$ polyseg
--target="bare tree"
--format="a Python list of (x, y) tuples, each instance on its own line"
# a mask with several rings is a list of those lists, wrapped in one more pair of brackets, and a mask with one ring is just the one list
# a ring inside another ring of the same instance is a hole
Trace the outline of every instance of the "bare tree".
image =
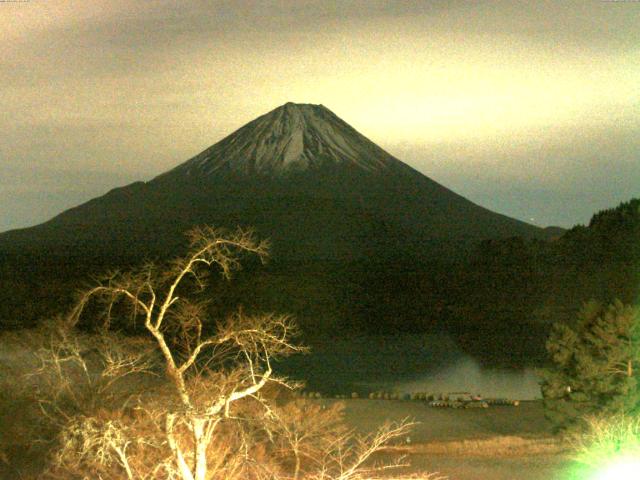
[[(250, 232), (240, 230), (231, 234), (202, 226), (190, 232), (190, 252), (163, 269), (151, 264), (129, 272), (112, 272), (82, 294), (48, 350), (42, 350), (40, 375), (50, 375), (53, 393), (42, 408), (52, 416), (63, 419), (58, 450), (47, 473), (50, 478), (68, 478), (72, 475), (131, 480), (164, 478), (184, 480), (237, 479), (327, 479), (355, 480), (367, 473), (387, 468), (370, 464), (371, 457), (386, 443), (405, 434), (409, 424), (388, 425), (370, 437), (360, 438), (338, 425), (339, 409), (325, 410), (316, 404), (297, 401), (278, 403), (272, 389), (294, 389), (296, 385), (274, 375), (272, 360), (305, 350), (291, 340), (298, 332), (292, 319), (285, 315), (248, 315), (240, 311), (221, 322), (209, 323), (206, 303), (189, 299), (190, 292), (206, 289), (208, 272), (216, 267), (226, 279), (238, 266), (241, 253), (250, 253), (265, 259), (268, 244), (256, 241)], [(90, 341), (72, 331), (94, 302), (100, 305), (102, 333)], [(108, 331), (116, 314), (142, 323), (147, 340), (116, 337)], [(148, 374), (155, 375), (158, 381), (143, 383)], [(77, 395), (79, 384), (87, 394)], [(156, 367), (158, 359), (165, 369)]]
[[(249, 316), (239, 313), (229, 318), (210, 336), (205, 335), (206, 309), (203, 304), (194, 302), (178, 294), (188, 281), (202, 290), (206, 284), (207, 267), (218, 267), (227, 279), (239, 265), (239, 253), (250, 252), (264, 258), (267, 254), (267, 243), (256, 241), (250, 232), (239, 230), (230, 236), (210, 227), (199, 227), (190, 232), (190, 249), (187, 255), (174, 261), (168, 270), (162, 271), (151, 265), (130, 273), (115, 272), (104, 278), (100, 284), (84, 293), (69, 318), (72, 324), (77, 323), (88, 302), (97, 296), (106, 301), (105, 326), (109, 325), (113, 306), (121, 300), (129, 305), (133, 317), (142, 317), (146, 329), (154, 339), (164, 359), (167, 377), (179, 398), (179, 407), (165, 415), (165, 432), (167, 442), (175, 460), (180, 478), (187, 480), (204, 480), (208, 474), (207, 449), (222, 419), (231, 417), (233, 403), (248, 397), (260, 400), (260, 392), (268, 383), (282, 381), (274, 377), (271, 362), (273, 358), (303, 350), (290, 341), (296, 330), (290, 317), (273, 315)], [(190, 433), (190, 440), (186, 440), (179, 430), (186, 428)]]

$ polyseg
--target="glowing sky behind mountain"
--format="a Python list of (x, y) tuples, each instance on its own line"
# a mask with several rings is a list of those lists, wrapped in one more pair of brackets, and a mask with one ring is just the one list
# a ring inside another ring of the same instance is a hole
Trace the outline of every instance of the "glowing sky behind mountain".
[(484, 2), (430, 1), (199, 1), (187, 2), (111, 0), (74, 2), (33, 0), (19, 3), (0, 3), (0, 106), (0, 231), (38, 223), (69, 207), (136, 180), (146, 180), (190, 158), (245, 123), (287, 101), (324, 104), (352, 126), (397, 157), (469, 199), (498, 212), (543, 225), (585, 223), (593, 213), (640, 194), (640, 1), (490, 1)]

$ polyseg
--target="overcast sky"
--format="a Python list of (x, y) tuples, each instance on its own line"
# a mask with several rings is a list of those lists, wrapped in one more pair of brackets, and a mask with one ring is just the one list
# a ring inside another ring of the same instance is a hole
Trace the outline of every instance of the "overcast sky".
[(62, 211), (123, 184), (150, 179), (193, 156), (252, 119), (288, 101), (323, 104), (363, 134), (424, 174), (487, 208), (537, 224), (569, 226), (588, 221), (593, 212), (640, 195), (640, 2), (587, 0), (521, 1), (345, 1), (241, 1), (32, 0), (0, 4), (0, 231), (37, 224)]

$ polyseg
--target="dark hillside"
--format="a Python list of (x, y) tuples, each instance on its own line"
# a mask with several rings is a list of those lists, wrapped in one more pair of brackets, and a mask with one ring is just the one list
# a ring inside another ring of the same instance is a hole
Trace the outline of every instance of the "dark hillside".
[[(232, 287), (219, 286), (227, 296), (219, 299), (215, 310), (221, 314), (239, 302), (254, 309), (288, 311), (298, 316), (309, 333), (361, 330), (418, 332), (462, 322), (472, 331), (478, 312), (469, 312), (459, 295), (476, 299), (481, 310), (489, 292), (470, 280), (474, 276), (466, 267), (478, 242), (515, 237), (542, 239), (557, 234), (484, 209), (407, 166), (363, 136), (323, 106), (287, 104), (256, 119), (192, 159), (150, 181), (131, 184), (62, 213), (42, 225), (0, 234), (1, 269), (4, 285), (1, 312), (3, 326), (24, 325), (63, 309), (75, 288), (97, 272), (151, 260), (164, 261), (184, 249), (184, 232), (196, 224), (208, 224), (225, 228), (250, 227), (273, 244), (268, 267), (249, 266)], [(491, 322), (510, 324), (514, 320), (502, 316)]]
[(447, 322), (476, 353), (482, 354), (487, 351), (487, 338), (494, 335), (494, 343), (502, 342), (510, 348), (516, 342), (527, 344), (530, 354), (544, 357), (544, 340), (550, 326), (555, 322), (572, 322), (583, 303), (593, 298), (607, 304), (616, 299), (632, 304), (638, 301), (640, 290), (640, 199), (633, 199), (614, 208), (595, 213), (588, 226), (576, 226), (554, 241), (545, 242), (515, 238), (483, 241), (460, 271), (451, 274), (447, 281), (445, 316)]

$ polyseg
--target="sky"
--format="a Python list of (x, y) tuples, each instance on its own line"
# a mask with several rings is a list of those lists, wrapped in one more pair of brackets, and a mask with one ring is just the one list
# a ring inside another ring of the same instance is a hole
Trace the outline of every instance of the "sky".
[(587, 224), (593, 213), (640, 195), (640, 2), (617, 0), (461, 1), (305, 0), (259, 1), (1, 0), (0, 15), (0, 231), (39, 224), (66, 209), (136, 180), (148, 180), (197, 154), (252, 119), (288, 101), (323, 104), (364, 135), (422, 173), (482, 206), (541, 226)]

